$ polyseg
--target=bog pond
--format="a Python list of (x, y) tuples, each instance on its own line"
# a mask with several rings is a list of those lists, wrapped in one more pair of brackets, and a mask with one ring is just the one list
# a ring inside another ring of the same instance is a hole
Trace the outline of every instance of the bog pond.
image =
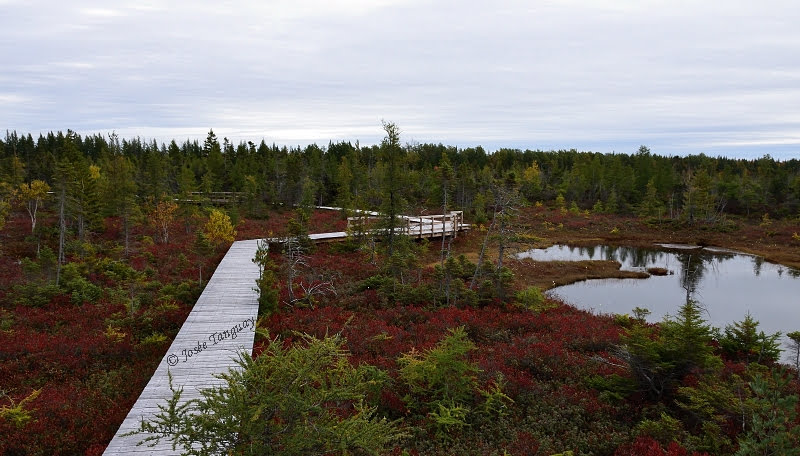
[(645, 270), (649, 268), (664, 268), (670, 272), (663, 276), (653, 275), (646, 279), (605, 279), (589, 280), (551, 289), (548, 293), (577, 307), (599, 313), (631, 314), (635, 307), (647, 308), (651, 313), (647, 321), (661, 321), (665, 315), (675, 315), (688, 296), (698, 302), (705, 311), (705, 317), (711, 325), (720, 328), (735, 321), (741, 321), (748, 311), (760, 324), (760, 328), (768, 333), (800, 331), (800, 270), (770, 263), (760, 257), (721, 249), (662, 244), (649, 249), (600, 245), (589, 247), (576, 247), (556, 245), (546, 249), (534, 249), (518, 254), (518, 257), (542, 261), (614, 260), (628, 270)]

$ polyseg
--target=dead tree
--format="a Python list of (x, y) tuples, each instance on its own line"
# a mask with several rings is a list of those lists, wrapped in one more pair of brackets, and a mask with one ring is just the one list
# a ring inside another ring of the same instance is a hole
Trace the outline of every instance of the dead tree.
[(515, 221), (519, 214), (519, 208), (521, 200), (518, 188), (514, 186), (498, 186), (493, 189), (494, 196), (492, 221), (487, 230), (480, 252), (475, 272), (470, 284), (470, 289), (474, 288), (479, 280), (486, 254), (487, 247), (490, 239), (496, 239), (498, 246), (498, 258), (496, 270), (498, 293), (502, 298), (503, 293), (501, 280), (499, 280), (503, 266), (503, 261), (506, 254), (506, 250), (516, 242), (517, 228)]

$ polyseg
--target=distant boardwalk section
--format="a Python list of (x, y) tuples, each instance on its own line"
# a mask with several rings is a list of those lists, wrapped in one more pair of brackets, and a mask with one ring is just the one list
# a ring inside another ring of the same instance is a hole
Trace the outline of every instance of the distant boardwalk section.
[(199, 388), (206, 388), (220, 382), (213, 375), (225, 372), (236, 364), (237, 353), (241, 351), (251, 352), (254, 339), (254, 329), (258, 307), (258, 295), (254, 288), (259, 272), (258, 267), (252, 261), (257, 248), (257, 240), (234, 242), (214, 273), (156, 371), (105, 451), (104, 455), (178, 455), (181, 451), (172, 451), (170, 442), (165, 440), (155, 447), (141, 446), (136, 445), (145, 435), (121, 436), (126, 433), (139, 427), (142, 419), (152, 418), (158, 411), (158, 404), (164, 405), (172, 395), (169, 388), (167, 369), (172, 373), (174, 387), (184, 386), (183, 399), (199, 398)]
[[(464, 223), (463, 211), (451, 211), (444, 214), (411, 216), (405, 215), (397, 215), (395, 232), (415, 238), (432, 238), (444, 236), (456, 236), (460, 232), (469, 230), (471, 225)], [(354, 215), (347, 218), (347, 232), (337, 232), (313, 234), (309, 236), (312, 241), (319, 242), (329, 242), (347, 239), (348, 233), (366, 232), (377, 233), (382, 232), (375, 226), (381, 221), (385, 221), (385, 216), (378, 212), (359, 210), (350, 210)], [(337, 207), (317, 206), (317, 209), (343, 211)]]

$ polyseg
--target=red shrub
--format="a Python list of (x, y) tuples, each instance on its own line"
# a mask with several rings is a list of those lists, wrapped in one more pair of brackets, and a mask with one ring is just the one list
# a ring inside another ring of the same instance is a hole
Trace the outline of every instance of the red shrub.
[[(688, 451), (675, 441), (671, 442), (665, 450), (658, 441), (646, 436), (639, 436), (633, 443), (624, 445), (617, 449), (614, 456), (689, 456)], [(706, 453), (693, 452), (690, 456), (700, 456), (707, 455)]]

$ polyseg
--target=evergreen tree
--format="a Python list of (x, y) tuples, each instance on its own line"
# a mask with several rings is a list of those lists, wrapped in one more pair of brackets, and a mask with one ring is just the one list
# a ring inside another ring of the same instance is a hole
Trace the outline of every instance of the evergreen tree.
[(8, 158), (8, 164), (4, 173), (4, 178), (5, 182), (15, 188), (23, 184), (26, 176), (25, 167), (24, 163), (15, 154)]
[(767, 455), (794, 456), (800, 455), (800, 427), (796, 423), (798, 396), (787, 392), (792, 377), (782, 370), (771, 370), (770, 377), (758, 373), (750, 384), (755, 397), (752, 401), (752, 411), (748, 417), (749, 431), (739, 439), (740, 446), (735, 456)]
[(792, 363), (796, 370), (800, 371), (800, 331), (793, 331), (786, 334), (789, 339), (788, 346), (790, 351), (791, 359)]
[(694, 371), (711, 371), (721, 366), (721, 360), (713, 354), (711, 329), (702, 318), (700, 307), (693, 301), (687, 300), (675, 318), (667, 318), (661, 323), (660, 332), (642, 324), (636, 324), (622, 339), (622, 343), (616, 350), (617, 356), (625, 362), (639, 385), (641, 391), (657, 399), (673, 391), (687, 374)]
[(711, 346), (712, 334), (711, 328), (702, 316), (702, 309), (696, 302), (689, 300), (681, 306), (677, 315), (673, 318), (666, 319), (661, 325), (661, 335), (665, 342), (666, 355), (675, 362), (677, 375), (683, 375), (696, 368), (705, 369), (717, 363), (718, 359), (713, 356), (713, 347)]
[(182, 197), (187, 199), (191, 197), (192, 193), (197, 191), (197, 182), (195, 174), (190, 166), (182, 166), (178, 175), (177, 180), (179, 193)]
[(385, 170), (383, 178), (382, 201), (381, 209), (383, 214), (384, 234), (387, 246), (387, 251), (390, 258), (394, 251), (394, 239), (398, 235), (397, 230), (401, 228), (399, 217), (405, 205), (402, 193), (403, 183), (403, 163), (405, 154), (400, 144), (400, 129), (393, 123), (383, 122), (383, 129), (387, 133), (381, 145), (381, 156), (385, 165)]
[(455, 173), (447, 154), (443, 152), (438, 169), (441, 191), (442, 213), (443, 217), (442, 222), (441, 259), (440, 258), (441, 266), (444, 267), (445, 260), (449, 255), (449, 249), (445, 250), (445, 241), (447, 237), (444, 233), (446, 232), (445, 219), (448, 214), (448, 201), (452, 188), (452, 183)]
[(717, 216), (717, 205), (715, 197), (712, 193), (712, 179), (703, 168), (693, 173), (689, 173), (684, 194), (684, 217), (689, 223), (693, 223), (697, 219), (704, 222), (711, 222), (716, 220)]
[(657, 216), (660, 218), (664, 208), (663, 204), (658, 196), (654, 178), (651, 178), (646, 185), (645, 195), (639, 207), (638, 214), (644, 217), (653, 217)]
[(99, 167), (95, 165), (83, 163), (78, 165), (75, 183), (74, 202), (75, 206), (74, 211), (77, 223), (79, 239), (85, 240), (87, 231), (96, 231), (102, 227), (100, 196), (99, 187), (99, 181), (101, 176)]
[(758, 331), (759, 322), (754, 319), (748, 312), (743, 320), (726, 326), (723, 335), (719, 341), (721, 347), (728, 356), (746, 363), (755, 362), (760, 364), (777, 361), (780, 353), (778, 341), (781, 334), (777, 333), (768, 336), (762, 331)]
[(104, 171), (100, 184), (102, 199), (106, 207), (106, 213), (119, 217), (122, 223), (124, 242), (124, 254), (128, 255), (130, 248), (130, 230), (140, 212), (136, 201), (137, 185), (135, 179), (135, 171), (133, 165), (128, 158), (121, 155), (115, 155), (104, 164)]
[(353, 189), (354, 174), (347, 156), (343, 156), (337, 169), (336, 181), (337, 183), (337, 204), (342, 208), (345, 217), (350, 215), (350, 211), (354, 208), (353, 203), (354, 198)]
[(616, 189), (612, 188), (611, 192), (609, 194), (605, 203), (605, 211), (610, 214), (614, 214), (618, 212), (619, 208), (618, 201), (618, 195)]
[(248, 215), (252, 216), (255, 214), (260, 190), (259, 183), (254, 175), (247, 175), (244, 177), (242, 189), (244, 191), (247, 211)]
[(218, 191), (222, 188), (222, 182), (225, 171), (225, 163), (221, 147), (213, 130), (209, 130), (209, 132), (203, 146), (203, 152), (206, 158), (207, 172), (203, 177), (203, 190), (207, 192)]

